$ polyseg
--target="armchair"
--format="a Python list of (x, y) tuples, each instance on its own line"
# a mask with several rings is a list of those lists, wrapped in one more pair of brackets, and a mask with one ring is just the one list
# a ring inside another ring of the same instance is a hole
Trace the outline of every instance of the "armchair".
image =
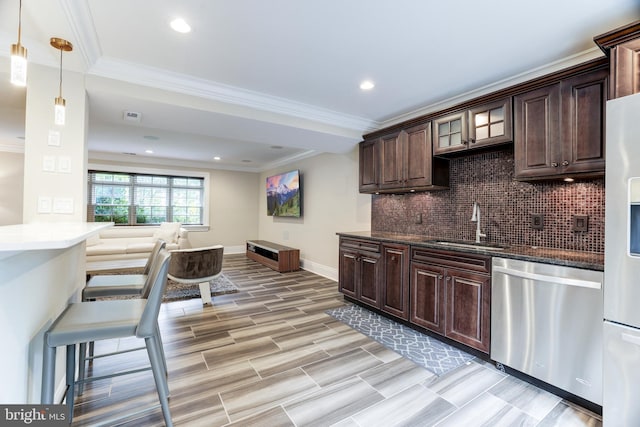
[(221, 274), (224, 248), (221, 244), (209, 247), (173, 250), (171, 254), (168, 277), (177, 282), (187, 284), (193, 284), (198, 283), (200, 289), (203, 305), (212, 304), (210, 286), (211, 281)]

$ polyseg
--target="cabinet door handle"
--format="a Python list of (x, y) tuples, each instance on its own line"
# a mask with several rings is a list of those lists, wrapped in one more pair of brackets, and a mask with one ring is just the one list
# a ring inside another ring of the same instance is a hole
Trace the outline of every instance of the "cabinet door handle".
[(551, 165), (553, 167), (557, 167), (559, 166), (557, 162), (552, 162)]
[(443, 275), (438, 275), (438, 279), (441, 280), (443, 279)]
[(473, 145), (476, 141), (474, 138), (471, 138), (470, 141)]
[(562, 162), (563, 167), (564, 166), (568, 166), (569, 164), (569, 162), (565, 160)]
[(396, 261), (396, 256), (394, 255), (392, 256), (391, 257), (391, 261)]
[(467, 140), (463, 140), (462, 143), (463, 145), (467, 145), (468, 143), (468, 141)]

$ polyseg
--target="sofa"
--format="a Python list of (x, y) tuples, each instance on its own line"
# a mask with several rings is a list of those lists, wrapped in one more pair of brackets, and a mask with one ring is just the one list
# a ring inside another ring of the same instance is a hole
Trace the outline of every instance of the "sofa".
[(159, 226), (115, 226), (103, 230), (86, 241), (86, 266), (87, 272), (130, 268), (144, 266), (157, 240), (161, 238), (166, 241), (167, 250), (186, 249), (191, 247), (188, 237), (188, 230), (182, 227), (180, 223), (163, 223)]

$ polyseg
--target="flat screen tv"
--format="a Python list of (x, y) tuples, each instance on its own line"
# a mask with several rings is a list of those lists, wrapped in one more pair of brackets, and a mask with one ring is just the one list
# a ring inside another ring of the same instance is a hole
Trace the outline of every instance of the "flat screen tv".
[(300, 173), (298, 169), (292, 171), (271, 176), (266, 178), (267, 206), (267, 213), (270, 216), (287, 217), (301, 217), (302, 213), (302, 203), (300, 179)]

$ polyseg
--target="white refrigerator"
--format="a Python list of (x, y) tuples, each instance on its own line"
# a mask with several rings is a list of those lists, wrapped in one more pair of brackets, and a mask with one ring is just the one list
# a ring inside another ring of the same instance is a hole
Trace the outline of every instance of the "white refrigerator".
[(608, 101), (606, 113), (606, 160), (605, 251), (604, 312), (603, 423), (605, 427), (640, 426), (640, 190), (640, 93)]

